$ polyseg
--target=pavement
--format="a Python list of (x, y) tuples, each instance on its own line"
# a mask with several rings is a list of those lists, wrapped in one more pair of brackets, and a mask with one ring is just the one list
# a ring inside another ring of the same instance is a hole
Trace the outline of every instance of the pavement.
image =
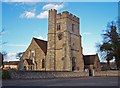
[(2, 86), (118, 86), (118, 77), (82, 77), (80, 78), (63, 78), (47, 79), (29, 79), (21, 80), (23, 79), (15, 80), (16, 79), (12, 80), (14, 79), (6, 80), (2, 80)]

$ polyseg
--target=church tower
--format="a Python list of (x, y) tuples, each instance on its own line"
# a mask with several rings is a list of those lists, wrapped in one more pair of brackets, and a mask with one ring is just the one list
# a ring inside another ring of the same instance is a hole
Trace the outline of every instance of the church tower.
[(83, 57), (82, 52), (81, 42), (81, 38), (79, 30), (79, 18), (74, 15), (73, 15), (66, 11), (61, 13), (57, 14), (57, 10), (49, 10), (48, 28), (48, 43), (47, 48), (46, 65), (46, 70), (55, 71), (72, 71), (76, 70), (79, 71), (83, 71), (84, 67)]

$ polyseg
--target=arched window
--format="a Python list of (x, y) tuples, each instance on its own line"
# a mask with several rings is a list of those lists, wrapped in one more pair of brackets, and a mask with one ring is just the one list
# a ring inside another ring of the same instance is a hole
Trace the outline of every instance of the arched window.
[(42, 68), (45, 68), (45, 61), (46, 60), (42, 59)]

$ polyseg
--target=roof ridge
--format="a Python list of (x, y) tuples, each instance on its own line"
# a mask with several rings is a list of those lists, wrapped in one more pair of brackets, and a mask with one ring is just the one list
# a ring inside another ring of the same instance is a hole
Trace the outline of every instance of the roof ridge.
[(47, 42), (47, 40), (45, 40), (33, 37), (33, 39), (43, 41)]
[(36, 43), (43, 51), (46, 55), (47, 53), (47, 41), (39, 39), (33, 37), (33, 39)]
[(93, 54), (91, 55), (83, 55), (86, 56), (96, 56), (98, 54)]

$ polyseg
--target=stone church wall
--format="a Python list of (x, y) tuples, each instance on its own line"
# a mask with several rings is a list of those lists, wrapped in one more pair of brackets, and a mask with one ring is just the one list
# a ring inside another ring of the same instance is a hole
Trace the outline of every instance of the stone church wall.
[(97, 77), (103, 76), (101, 77), (106, 76), (120, 76), (120, 71), (101, 71), (97, 72), (94, 72), (93, 76), (99, 76)]
[(21, 63), (22, 64), (18, 64), (22, 66), (19, 66), (19, 70), (25, 70), (23, 66), (27, 65), (24, 63), (23, 63), (25, 59), (29, 59), (31, 54), (31, 51), (34, 50), (35, 52), (34, 62), (35, 62), (32, 69), (30, 70), (45, 70), (45, 68), (42, 68), (42, 59), (45, 59), (45, 55), (43, 51), (41, 49), (35, 42), (33, 39), (30, 45), (23, 56), (21, 60), (23, 61), (19, 63)]

